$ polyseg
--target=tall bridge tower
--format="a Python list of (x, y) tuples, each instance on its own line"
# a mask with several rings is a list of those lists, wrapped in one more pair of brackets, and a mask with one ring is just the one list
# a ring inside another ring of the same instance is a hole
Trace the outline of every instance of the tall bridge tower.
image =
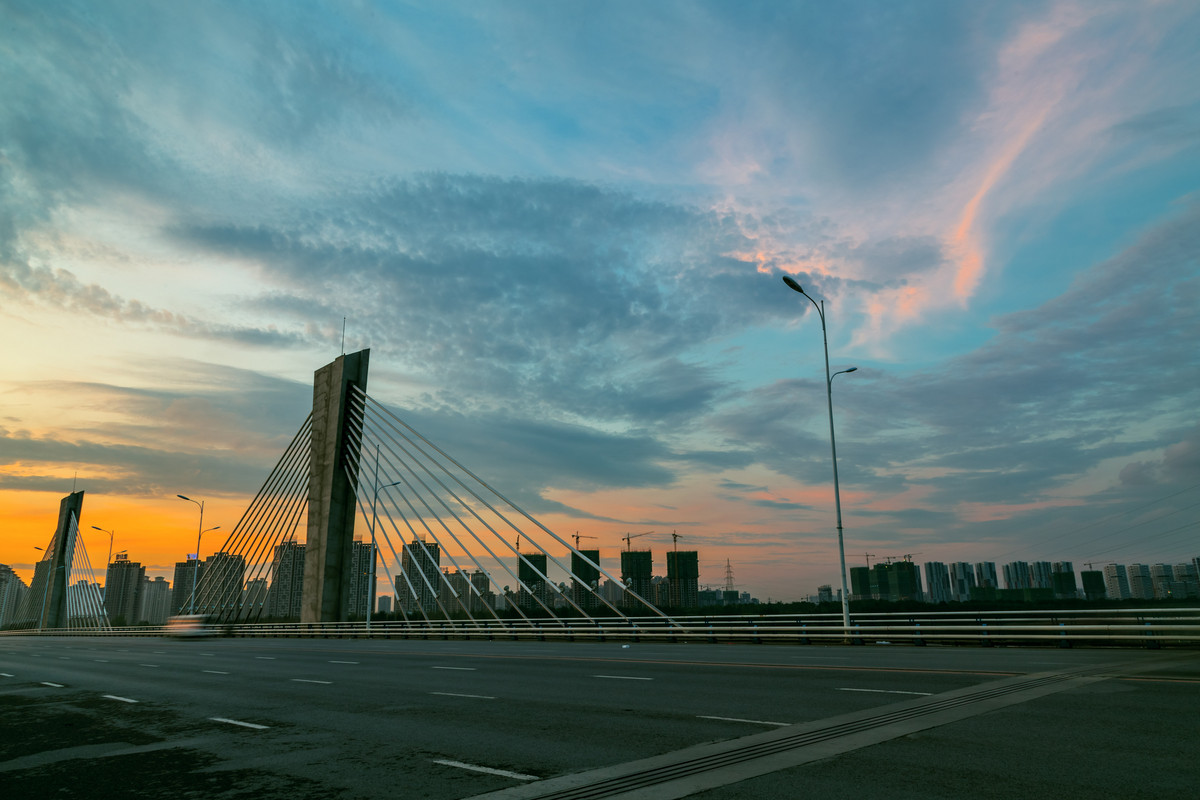
[(361, 451), (362, 420), (349, 413), (349, 396), (353, 386), (366, 391), (369, 357), (369, 348), (355, 353), (343, 355), (315, 372), (313, 401), (306, 551), (301, 622), (340, 622), (343, 611), (348, 606), (354, 522), (356, 511), (355, 488), (349, 474), (356, 474)]

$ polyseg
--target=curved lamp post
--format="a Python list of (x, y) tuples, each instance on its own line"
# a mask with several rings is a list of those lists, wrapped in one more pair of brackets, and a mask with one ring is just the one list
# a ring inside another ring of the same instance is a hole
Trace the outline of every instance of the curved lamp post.
[(826, 323), (822, 300), (820, 304), (806, 293), (798, 283), (789, 276), (784, 275), (782, 279), (788, 287), (809, 299), (816, 309), (820, 318), (823, 338), (827, 389), (827, 399), (832, 458), (838, 545), (839, 551), (843, 625), (847, 638), (850, 632), (849, 597), (847, 584), (842, 517), (840, 501), (840, 492), (832, 407), (832, 380), (836, 375), (857, 371), (857, 366), (830, 374)]
[(106, 557), (106, 566), (110, 562), (112, 554), (113, 541), (115, 534), (115, 530), (107, 530), (94, 525), (91, 528), (109, 534), (110, 538), (110, 545), (108, 549), (108, 554)]
[(207, 529), (203, 529), (203, 521), (204, 505), (203, 501), (196, 501), (188, 497), (178, 494), (177, 497), (186, 500), (195, 504), (199, 507), (200, 513), (196, 553), (196, 559), (197, 563), (193, 572), (193, 583), (189, 605), (189, 614), (194, 614), (195, 606), (195, 599), (198, 573), (200, 565), (200, 557), (201, 539), (204, 532), (219, 529), (220, 525)]

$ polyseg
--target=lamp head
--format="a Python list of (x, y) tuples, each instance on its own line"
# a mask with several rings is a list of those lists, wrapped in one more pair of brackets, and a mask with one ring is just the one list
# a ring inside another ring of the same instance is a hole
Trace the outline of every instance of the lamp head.
[(846, 369), (844, 372), (848, 373), (853, 372), (858, 370), (857, 366)]
[(189, 498), (181, 494), (177, 494), (177, 498), (184, 499), (191, 502), (196, 502), (191, 500), (191, 498)]
[(804, 294), (805, 293), (801, 286), (789, 275), (784, 275), (782, 278), (783, 282), (790, 288), (799, 293)]

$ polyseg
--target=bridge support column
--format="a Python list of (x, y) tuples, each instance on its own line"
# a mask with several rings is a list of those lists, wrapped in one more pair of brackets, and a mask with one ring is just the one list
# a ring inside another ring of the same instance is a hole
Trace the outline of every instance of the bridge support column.
[(60, 503), (60, 511), (56, 531), (43, 560), (45, 566), (35, 572), (42, 572), (43, 582), (40, 593), (32, 586), (30, 594), (38, 604), (38, 629), (52, 629), (67, 627), (68, 617), (66, 607), (67, 593), (74, 550), (75, 538), (81, 513), (84, 491), (78, 491), (64, 497)]
[(306, 623), (342, 621), (348, 607), (353, 530), (356, 513), (355, 489), (347, 473), (347, 464), (357, 472), (360, 455), (357, 442), (361, 431), (361, 422), (348, 413), (351, 387), (366, 389), (369, 357), (369, 349), (341, 356), (315, 373), (308, 506), (307, 536), (301, 621)]

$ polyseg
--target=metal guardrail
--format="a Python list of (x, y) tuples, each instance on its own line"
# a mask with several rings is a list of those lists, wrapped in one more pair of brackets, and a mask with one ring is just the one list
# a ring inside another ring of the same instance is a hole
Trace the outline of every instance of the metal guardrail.
[[(336, 623), (296, 623), (214, 624), (210, 630), (234, 637), (461, 639), (656, 642), (686, 642), (785, 644), (876, 644), (1010, 646), (1100, 646), (1183, 647), (1200, 646), (1200, 608), (1171, 608), (1167, 609), (1046, 611), (879, 613), (854, 615), (850, 630), (843, 628), (839, 614), (612, 618), (461, 621), (376, 621), (368, 628), (364, 622)], [(36, 631), (3, 631), (0, 635), (104, 636), (166, 636), (172, 633), (167, 627), (138, 626), (106, 629), (67, 629)]]

